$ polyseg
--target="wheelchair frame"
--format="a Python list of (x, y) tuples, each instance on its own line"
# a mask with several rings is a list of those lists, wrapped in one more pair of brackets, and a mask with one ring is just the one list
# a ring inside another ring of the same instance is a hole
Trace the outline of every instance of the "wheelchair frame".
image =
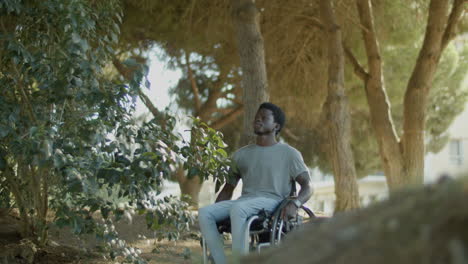
[[(285, 198), (274, 211), (272, 215), (264, 215), (266, 214), (263, 210), (259, 213), (248, 218), (247, 223), (247, 227), (244, 232), (244, 236), (246, 240), (250, 237), (250, 243), (246, 244), (250, 249), (256, 249), (257, 252), (260, 252), (262, 248), (274, 245), (278, 245), (281, 241), (281, 238), (288, 232), (303, 224), (303, 217), (299, 213), (300, 210), (304, 211), (310, 219), (316, 218), (315, 214), (309, 208), (302, 206), (298, 210), (296, 217), (286, 223), (279, 217), (282, 210), (289, 202), (292, 198)], [(203, 264), (208, 264), (208, 251), (205, 239), (202, 235)], [(252, 230), (252, 224), (257, 220), (261, 220), (260, 224), (261, 228)], [(261, 242), (260, 235), (267, 234), (269, 233), (269, 242)], [(227, 232), (226, 230), (219, 230), (219, 223), (217, 223), (220, 234)], [(230, 233), (229, 229), (228, 233)]]

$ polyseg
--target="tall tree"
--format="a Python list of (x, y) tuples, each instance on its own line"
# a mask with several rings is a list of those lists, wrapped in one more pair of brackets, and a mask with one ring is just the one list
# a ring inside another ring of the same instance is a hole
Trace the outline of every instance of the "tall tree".
[[(322, 46), (324, 36), (318, 12), (319, 1), (300, 0), (284, 2), (257, 0), (255, 4), (261, 13), (260, 25), (264, 39), (270, 96), (273, 101), (283, 106), (288, 117), (288, 124), (282, 135), (286, 141), (299, 149), (310, 166), (319, 166), (323, 171), (332, 172), (327, 162), (327, 146), (315, 128), (320, 126), (321, 111), (327, 95), (327, 56)], [(234, 34), (229, 30), (232, 26), (228, 9), (230, 1), (180, 1), (166, 2), (143, 0), (139, 1), (126, 1), (125, 12), (122, 30), (123, 36), (122, 46), (129, 49), (157, 45), (165, 50), (170, 58), (182, 58), (185, 50), (208, 57), (214, 58), (219, 67), (231, 68), (233, 72), (239, 72), (239, 57), (236, 52)], [(408, 78), (408, 68), (412, 68), (416, 59), (415, 43), (419, 43), (424, 32), (423, 17), (427, 13), (426, 0), (412, 0), (410, 9), (406, 0), (373, 0), (378, 38), (382, 47), (380, 55), (386, 66), (383, 72), (389, 101), (392, 105), (392, 116), (396, 132), (401, 132), (403, 118), (402, 87), (407, 85), (402, 81)], [(444, 65), (445, 73), (438, 73), (440, 81), (434, 82), (430, 98), (426, 135), (430, 135), (429, 145), (439, 148), (446, 140), (446, 129), (455, 116), (459, 113), (466, 97), (460, 90), (459, 81), (464, 76), (463, 65), (455, 63), (458, 55), (451, 56), (444, 55), (439, 66)], [(378, 148), (369, 119), (370, 112), (366, 102), (366, 96), (360, 79), (353, 75), (351, 69), (345, 71), (345, 81), (350, 101), (352, 120), (352, 143), (358, 177), (382, 171)], [(359, 61), (366, 57), (361, 41), (360, 25), (355, 0), (336, 1), (337, 19), (342, 28), (343, 38)], [(239, 126), (231, 123), (232, 129), (223, 129), (227, 141), (237, 142), (239, 137), (231, 130), (237, 130)], [(219, 116), (224, 110), (218, 109), (215, 115)], [(461, 31), (466, 30), (466, 23), (462, 23)], [(186, 98), (193, 98), (189, 89)], [(186, 73), (186, 67), (181, 64), (182, 71)], [(197, 79), (202, 77), (197, 72)]]
[(328, 159), (333, 169), (335, 188), (336, 201), (335, 206), (335, 212), (343, 211), (359, 207), (359, 192), (357, 183), (353, 152), (351, 148), (351, 125), (349, 105), (344, 85), (344, 51), (342, 43), (341, 29), (337, 22), (335, 12), (332, 7), (331, 1), (320, 1), (320, 11), (326, 34), (326, 44), (328, 51), (329, 64), (328, 69), (328, 93), (323, 112), (323, 122), (327, 131), (327, 142), (329, 146), (327, 149)]
[(368, 72), (356, 63), (356, 71), (365, 84), (366, 96), (370, 108), (371, 122), (378, 142), (381, 159), (389, 187), (394, 188), (409, 183), (422, 183), (424, 172), (424, 157), (425, 153), (424, 136), (427, 107), (427, 101), (430, 89), (442, 52), (454, 35), (455, 27), (462, 15), (464, 8), (464, 0), (455, 0), (449, 13), (449, 0), (434, 0), (430, 2), (427, 26), (424, 40), (414, 69), (407, 86), (404, 101), (403, 135), (400, 139), (394, 126), (387, 94), (385, 89), (383, 76), (382, 63), (371, 2), (367, 0), (356, 0), (365, 48), (367, 56)]
[[(188, 114), (198, 118), (215, 129), (219, 130), (237, 119), (241, 114), (243, 110), (243, 105), (238, 103), (237, 100), (229, 100), (230, 97), (236, 99), (235, 93), (238, 93), (234, 87), (230, 89), (225, 85), (230, 82), (234, 84), (235, 74), (229, 73), (230, 69), (226, 69), (223, 64), (218, 67), (218, 74), (207, 76), (206, 71), (216, 72), (215, 65), (212, 57), (206, 58), (193, 53), (193, 57), (187, 52), (183, 55), (183, 60), (179, 60), (178, 63), (185, 70), (183, 76), (179, 81), (177, 85), (171, 89), (170, 93), (177, 95), (176, 100), (180, 108), (185, 109)], [(198, 206), (199, 201), (198, 197), (202, 184), (203, 180), (200, 175), (186, 174), (182, 167), (175, 172), (175, 178), (179, 183), (181, 193), (190, 196), (190, 203), (194, 206)], [(222, 107), (218, 106), (218, 100), (226, 100)], [(234, 76), (231, 78), (227, 75)]]
[[(142, 73), (134, 72), (130, 82), (122, 82), (109, 74), (106, 70), (115, 56), (113, 47), (117, 44), (122, 13), (119, 0), (93, 1), (83, 0), (69, 1), (46, 0), (42, 1), (4, 1), (0, 3), (0, 95), (0, 207), (9, 209), (17, 208), (19, 212), (22, 236), (40, 244), (47, 244), (47, 234), (50, 223), (49, 209), (53, 211), (55, 225), (71, 226), (75, 234), (94, 233), (104, 241), (103, 249), (113, 249), (113, 255), (123, 253), (128, 249), (124, 242), (110, 243), (117, 235), (111, 228), (111, 221), (97, 222), (92, 216), (98, 210), (105, 221), (110, 216), (118, 218), (135, 210), (145, 214), (148, 226), (156, 230), (164, 226), (173, 226), (169, 232), (162, 231), (171, 238), (176, 238), (178, 230), (186, 229), (193, 218), (187, 210), (187, 204), (173, 197), (160, 198), (162, 180), (169, 177), (172, 165), (181, 161), (202, 177), (226, 175), (227, 169), (226, 152), (222, 149), (224, 145), (219, 133), (195, 121), (193, 144), (188, 145), (173, 133), (174, 118), (165, 116), (164, 123), (154, 119), (138, 124), (132, 117), (135, 99), (139, 91)], [(127, 67), (138, 66), (128, 60)], [(132, 256), (126, 259), (136, 261)], [(217, 161), (225, 161), (223, 166)]]
[(234, 27), (236, 34), (237, 44), (240, 60), (240, 64), (242, 72), (242, 80), (244, 112), (244, 118), (243, 133), (241, 139), (241, 144), (243, 145), (254, 142), (253, 127), (253, 123), (254, 117), (259, 105), (269, 99), (267, 76), (265, 61), (265, 55), (263, 39), (260, 29), (260, 14), (253, 0), (231, 0), (231, 15), (234, 23)]
[(198, 117), (213, 128), (218, 130), (229, 124), (235, 120), (242, 114), (243, 106), (240, 98), (242, 92), (238, 83), (240, 79), (239, 73), (230, 67), (217, 63), (216, 58), (211, 56), (203, 56), (199, 54), (193, 53), (192, 56), (184, 56), (184, 59), (179, 59), (177, 63), (184, 71), (181, 78), (175, 86), (170, 89), (170, 94), (174, 96), (175, 102), (180, 109), (184, 110), (187, 114)]
[[(207, 16), (207, 10), (198, 8), (199, 4), (179, 1), (170, 4), (158, 1), (125, 1), (125, 15), (122, 28), (123, 37), (118, 48), (124, 52), (131, 52), (136, 49), (145, 51), (156, 46), (164, 51), (172, 66), (180, 68), (184, 75), (170, 93), (176, 95), (176, 103), (189, 114), (199, 118), (204, 122), (216, 129), (221, 129), (237, 119), (243, 111), (243, 106), (238, 93), (226, 85), (238, 82), (232, 80), (237, 78), (238, 66), (231, 61), (239, 59), (232, 55), (235, 47), (232, 41), (222, 42), (217, 38), (218, 32), (209, 30), (210, 28), (217, 27), (220, 23), (211, 21), (218, 16)], [(175, 172), (173, 178), (179, 182), (182, 194), (190, 195), (193, 206), (197, 204), (199, 191), (202, 183), (197, 175), (187, 175), (187, 171), (179, 167)], [(161, 114), (140, 89), (140, 96), (147, 107), (156, 116)], [(216, 3), (221, 5), (227, 16), (227, 7), (220, 3)], [(118, 63), (114, 63), (119, 72), (124, 73), (120, 68)], [(210, 76), (205, 75), (205, 70), (215, 73)], [(232, 102), (219, 104), (220, 100), (227, 100)], [(161, 14), (155, 19), (154, 14), (157, 10)], [(212, 33), (209, 34), (199, 34), (204, 31)], [(230, 85), (237, 88), (239, 85)]]
[[(110, 52), (103, 48), (112, 46), (117, 41), (119, 12), (120, 7), (117, 1), (110, 0), (100, 3), (91, 3), (87, 1), (75, 1), (62, 4), (56, 1), (30, 2), (13, 1), (0, 4), (1, 45), (0, 58), (0, 81), (2, 88), (0, 108), (0, 177), (6, 180), (6, 191), (2, 196), (11, 196), (14, 202), (8, 206), (15, 206), (19, 211), (22, 225), (20, 229), (22, 237), (30, 237), (36, 242), (43, 244), (47, 239), (47, 215), (50, 208), (61, 202), (50, 199), (52, 195), (60, 200), (64, 191), (68, 191), (70, 196), (81, 190), (80, 179), (85, 178), (91, 170), (84, 169), (87, 165), (78, 163), (83, 162), (86, 155), (91, 159), (98, 150), (104, 133), (117, 123), (116, 119), (125, 115), (122, 105), (128, 106), (125, 96), (132, 94), (132, 90), (113, 85), (101, 74)], [(92, 151), (88, 144), (95, 144)], [(96, 36), (102, 34), (103, 40)]]

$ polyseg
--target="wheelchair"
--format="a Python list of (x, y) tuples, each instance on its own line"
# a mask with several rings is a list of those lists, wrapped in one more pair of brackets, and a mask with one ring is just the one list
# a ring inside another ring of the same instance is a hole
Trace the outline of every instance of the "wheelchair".
[[(259, 213), (248, 218), (247, 223), (247, 227), (244, 236), (250, 238), (249, 251), (255, 251), (260, 252), (262, 248), (277, 245), (280, 243), (282, 238), (289, 232), (295, 229), (301, 225), (316, 218), (315, 214), (310, 209), (303, 205), (298, 209), (295, 217), (287, 221), (281, 219), (280, 214), (282, 210), (289, 202), (293, 198), (285, 198), (275, 209), (271, 214), (262, 209)], [(217, 222), (217, 228), (220, 235), (231, 232), (230, 224), (230, 220), (228, 217), (227, 219)], [(203, 252), (203, 263), (207, 264), (209, 259), (207, 247), (204, 237), (201, 237), (201, 244)]]

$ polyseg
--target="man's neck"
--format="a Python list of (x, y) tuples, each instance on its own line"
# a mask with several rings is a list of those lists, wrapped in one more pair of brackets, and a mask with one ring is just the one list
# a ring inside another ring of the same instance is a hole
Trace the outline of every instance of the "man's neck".
[(276, 138), (274, 134), (270, 135), (257, 135), (256, 142), (257, 145), (262, 146), (271, 146), (277, 144)]

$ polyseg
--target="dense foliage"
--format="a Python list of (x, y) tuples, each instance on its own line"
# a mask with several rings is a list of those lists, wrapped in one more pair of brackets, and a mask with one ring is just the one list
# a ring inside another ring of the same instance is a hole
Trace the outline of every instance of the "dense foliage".
[[(0, 1), (0, 136), (0, 207), (18, 208), (22, 223), (21, 234), (40, 244), (47, 243), (48, 218), (53, 217), (54, 223), (60, 226), (71, 226), (76, 234), (95, 232), (107, 243), (106, 248), (114, 249), (113, 254), (125, 254), (128, 261), (139, 261), (117, 237), (112, 222), (129, 213), (146, 214), (148, 227), (159, 230), (170, 238), (177, 238), (179, 231), (186, 229), (193, 219), (187, 208), (187, 204), (173, 197), (160, 197), (162, 180), (168, 177), (176, 163), (183, 162), (187, 168), (198, 171), (199, 177), (218, 176), (214, 168), (220, 166), (221, 178), (228, 168), (227, 157), (221, 135), (197, 121), (192, 128), (197, 137), (197, 155), (191, 155), (195, 151), (174, 130), (175, 118), (163, 113), (153, 120), (141, 122), (132, 117), (136, 96), (147, 67), (139, 67), (128, 85), (109, 77), (107, 66), (114, 56), (114, 49), (118, 41), (122, 16), (121, 1), (113, 0), (99, 1), (77, 0), (15, 1)], [(95, 220), (96, 211), (106, 220), (102, 223)], [(136, 63), (130, 60), (125, 63), (133, 67)]]

